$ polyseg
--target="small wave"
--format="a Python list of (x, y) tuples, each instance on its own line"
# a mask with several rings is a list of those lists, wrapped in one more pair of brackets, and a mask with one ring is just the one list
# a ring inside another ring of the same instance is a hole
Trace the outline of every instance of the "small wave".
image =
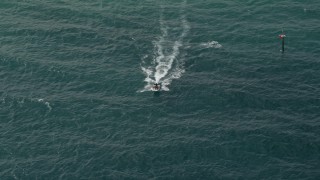
[(42, 98), (38, 99), (37, 100), (37, 101), (43, 103), (45, 106), (46, 104), (47, 109), (48, 107), (49, 113), (52, 109), (52, 107), (51, 107), (49, 102), (44, 101), (44, 99), (40, 99)]
[(202, 43), (199, 45), (205, 48), (221, 48), (222, 47), (221, 43), (220, 45), (218, 41), (210, 41), (212, 42)]

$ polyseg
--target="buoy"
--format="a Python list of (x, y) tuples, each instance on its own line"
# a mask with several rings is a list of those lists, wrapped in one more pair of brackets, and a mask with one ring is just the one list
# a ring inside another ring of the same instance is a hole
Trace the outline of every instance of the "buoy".
[(283, 33), (279, 35), (279, 38), (282, 39), (282, 53), (284, 53), (285, 39), (286, 35), (282, 32)]

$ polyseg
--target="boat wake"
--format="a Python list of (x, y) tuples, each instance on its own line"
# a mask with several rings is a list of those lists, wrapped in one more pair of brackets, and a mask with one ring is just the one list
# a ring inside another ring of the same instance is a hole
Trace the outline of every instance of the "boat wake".
[(168, 87), (173, 79), (179, 79), (184, 72), (184, 61), (183, 57), (180, 53), (180, 50), (183, 46), (183, 40), (187, 35), (190, 29), (189, 24), (184, 14), (184, 10), (186, 5), (186, 1), (184, 1), (182, 5), (182, 9), (180, 12), (179, 27), (170, 27), (173, 29), (180, 29), (180, 35), (174, 35), (174, 33), (168, 33), (171, 29), (165, 24), (167, 24), (163, 17), (163, 12), (161, 15), (159, 20), (160, 24), (161, 34), (157, 41), (153, 41), (154, 47), (154, 54), (152, 59), (150, 63), (146, 60), (148, 56), (143, 57), (141, 67), (142, 70), (146, 76), (144, 80), (147, 84), (141, 92), (146, 91), (150, 91), (154, 83), (161, 83), (161, 89), (165, 91), (169, 91)]

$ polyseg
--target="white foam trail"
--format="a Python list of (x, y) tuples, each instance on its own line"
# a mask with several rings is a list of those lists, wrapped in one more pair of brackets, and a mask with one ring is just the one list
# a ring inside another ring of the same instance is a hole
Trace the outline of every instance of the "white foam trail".
[(182, 45), (183, 44), (179, 41), (175, 41), (173, 48), (173, 53), (167, 56), (162, 55), (162, 51), (161, 53), (156, 59), (157, 65), (155, 69), (156, 69), (155, 76), (155, 81), (158, 82), (168, 74), (168, 72), (172, 67), (173, 62), (177, 57), (179, 53), (179, 49)]
[[(168, 31), (169, 27), (167, 27), (163, 18), (161, 14), (159, 22), (160, 22), (161, 35), (158, 40), (154, 42), (155, 48), (155, 56), (156, 56), (153, 60), (153, 67), (151, 66), (147, 68), (141, 67), (142, 71), (146, 74), (145, 82), (148, 82), (143, 91), (147, 91), (151, 89), (153, 83), (157, 83), (162, 82), (162, 90), (168, 91), (169, 89), (167, 86), (171, 83), (172, 79), (176, 79), (181, 77), (182, 73), (184, 73), (183, 61), (183, 57), (179, 57), (180, 49), (183, 45), (183, 40), (187, 35), (190, 29), (189, 23), (186, 19), (185, 15), (181, 15), (180, 20), (181, 20), (182, 32), (180, 36), (175, 38), (175, 37), (169, 37)], [(186, 1), (184, 1), (182, 5), (184, 9), (186, 5)], [(167, 45), (173, 44), (171, 48)], [(168, 53), (168, 49), (171, 49), (171, 52)], [(171, 40), (175, 39), (177, 40)]]

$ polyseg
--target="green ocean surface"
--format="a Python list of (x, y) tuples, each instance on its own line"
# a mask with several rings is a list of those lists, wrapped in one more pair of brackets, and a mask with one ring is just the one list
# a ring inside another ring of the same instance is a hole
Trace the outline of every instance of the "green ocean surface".
[[(320, 178), (320, 2), (315, 0), (286, 0), (282, 1), (268, 0), (252, 1), (226, 0), (32, 0), (0, 0), (0, 180), (22, 179), (168, 179), (298, 179), (315, 180)], [(150, 90), (154, 82), (162, 82), (162, 90), (156, 94)], [(278, 36), (282, 31), (286, 34), (285, 43), (285, 53), (281, 52), (281, 40)]]

